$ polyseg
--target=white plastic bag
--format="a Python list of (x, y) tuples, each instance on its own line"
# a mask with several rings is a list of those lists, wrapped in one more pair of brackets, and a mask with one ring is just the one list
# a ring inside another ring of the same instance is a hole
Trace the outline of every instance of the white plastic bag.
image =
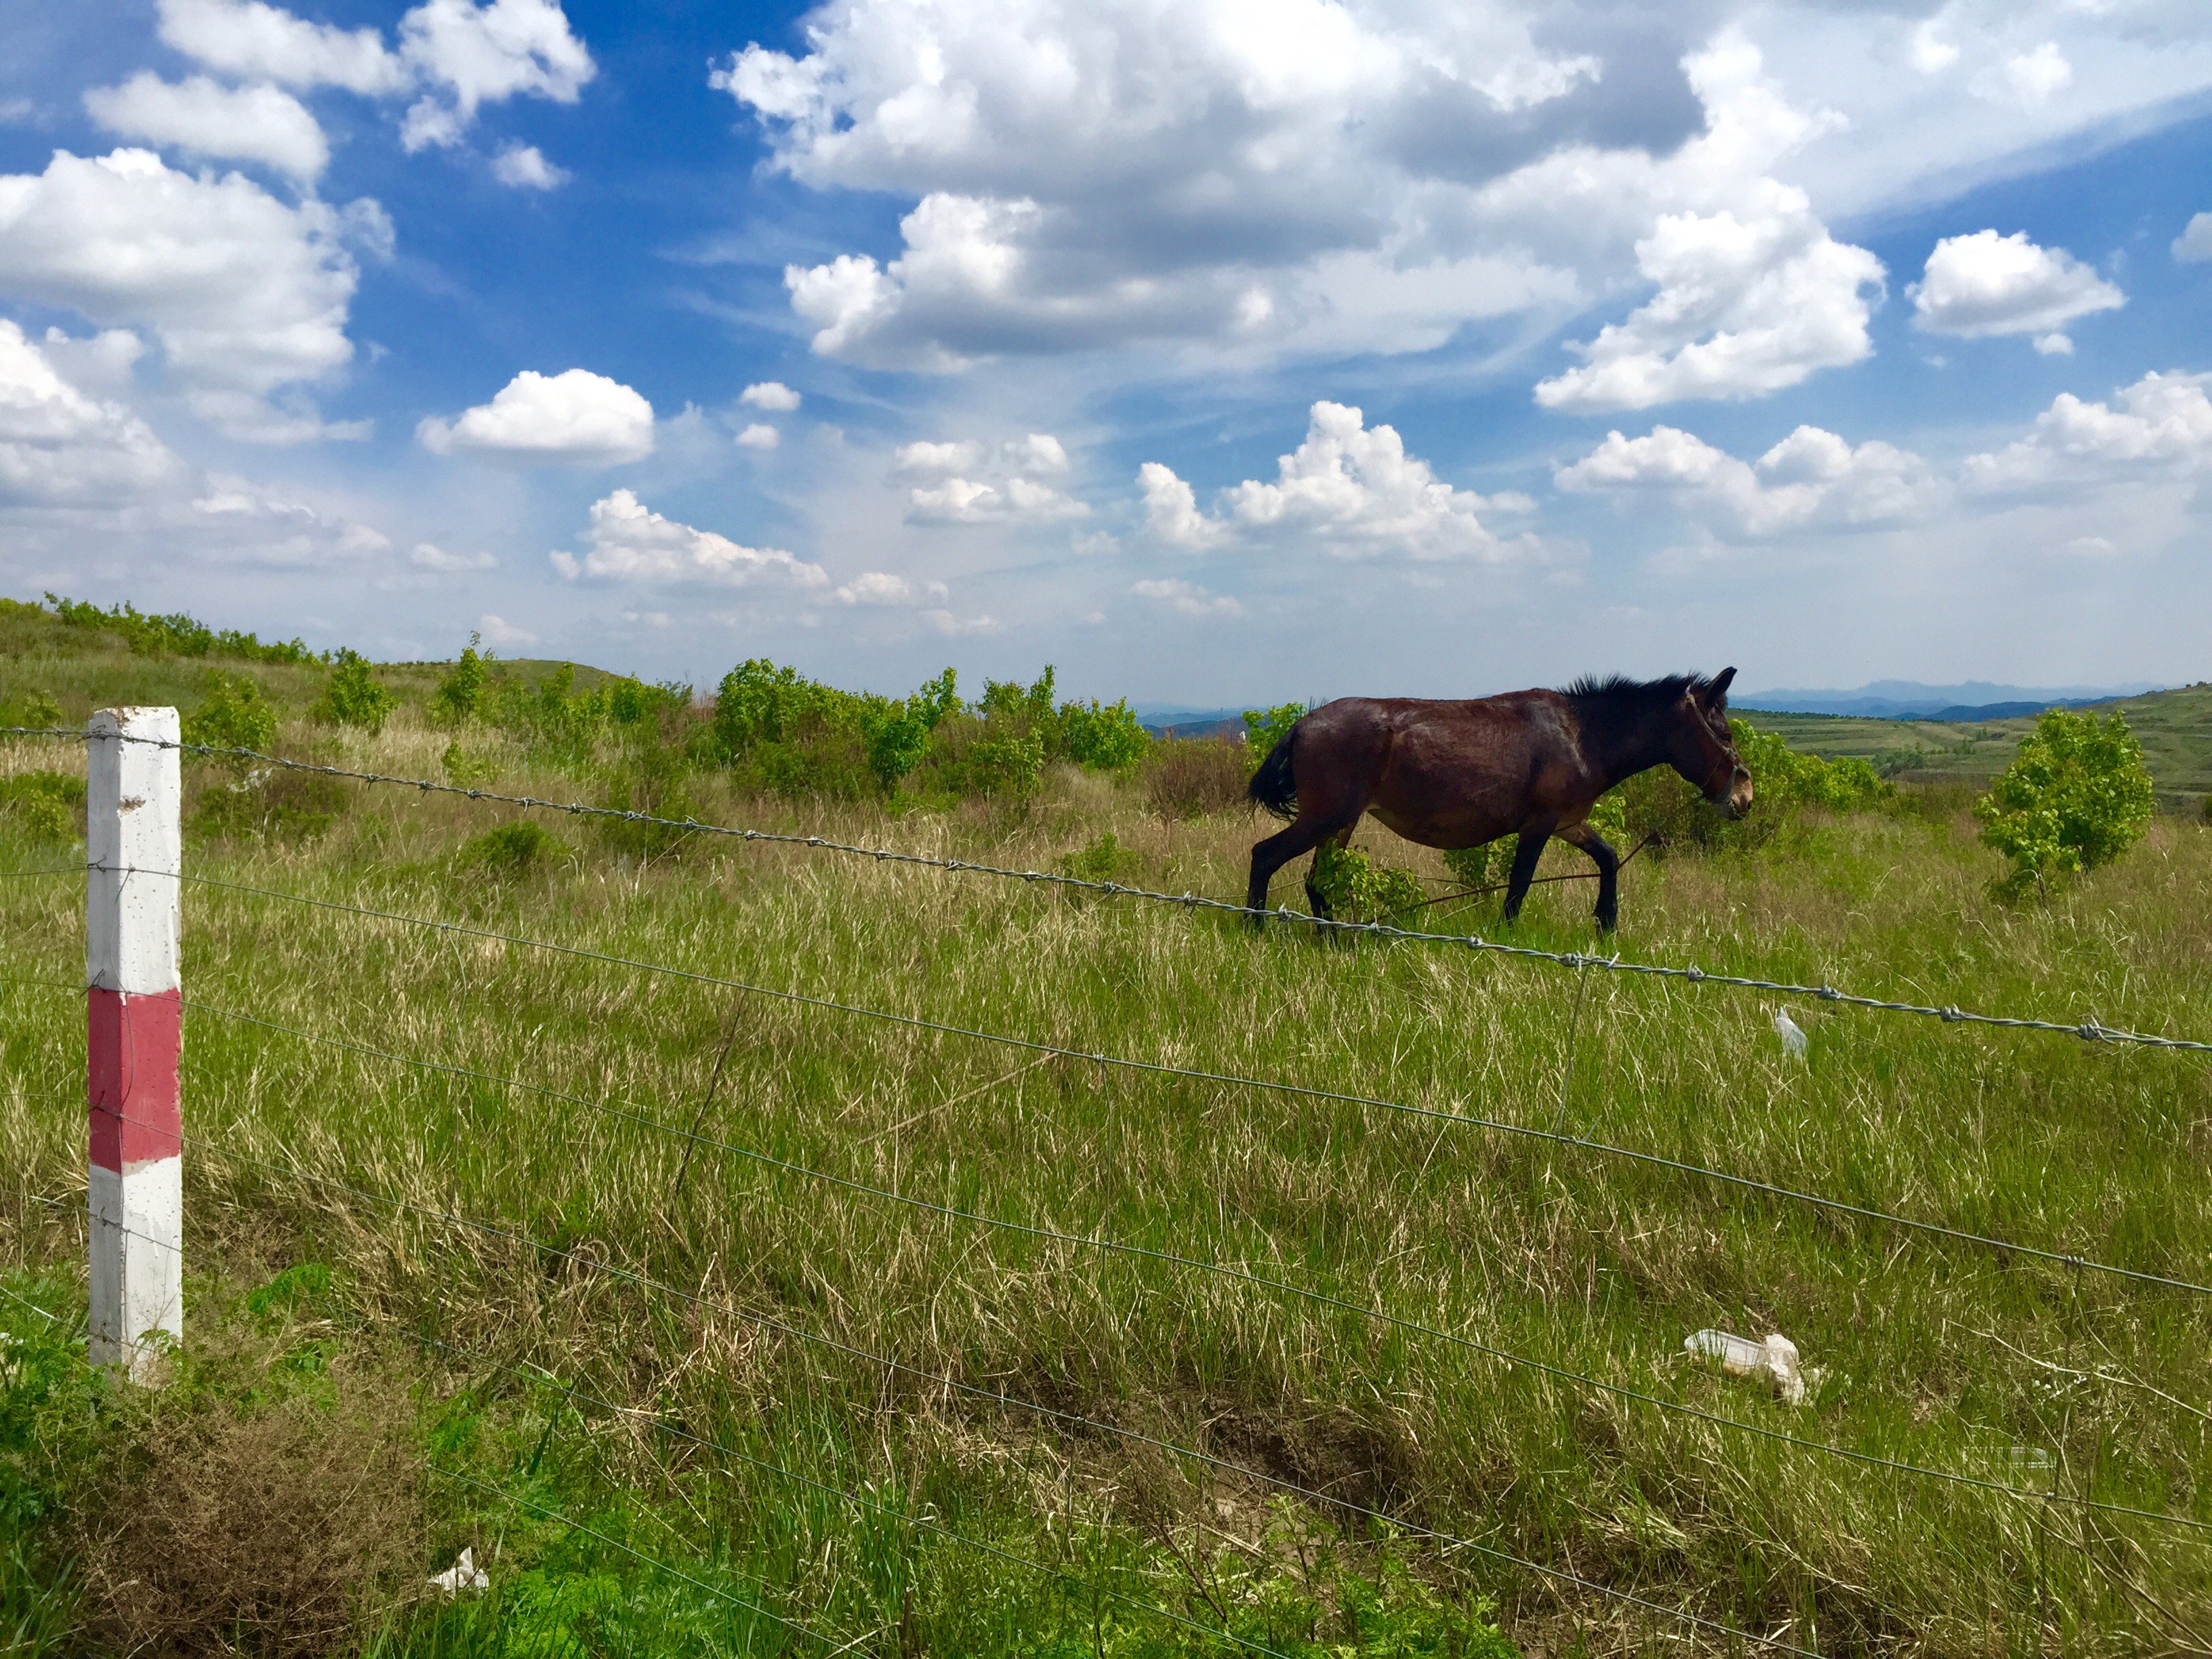
[(1724, 1374), (1742, 1376), (1757, 1376), (1765, 1380), (1784, 1402), (1794, 1406), (1802, 1403), (1806, 1391), (1806, 1381), (1796, 1345), (1780, 1334), (1770, 1334), (1763, 1342), (1755, 1342), (1728, 1333), (1709, 1328), (1694, 1333), (1684, 1341), (1686, 1352), (1719, 1359)]
[(465, 1590), (472, 1592), (482, 1591), (489, 1587), (489, 1577), (474, 1565), (472, 1547), (464, 1549), (454, 1565), (444, 1571), (432, 1576), (428, 1581), (429, 1586), (447, 1596)]

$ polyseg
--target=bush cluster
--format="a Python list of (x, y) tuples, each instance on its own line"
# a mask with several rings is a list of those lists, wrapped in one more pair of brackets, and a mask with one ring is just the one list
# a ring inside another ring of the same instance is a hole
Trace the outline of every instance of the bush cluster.
[[(1810, 806), (1841, 812), (1863, 810), (1893, 798), (1895, 788), (1863, 760), (1850, 757), (1828, 760), (1792, 750), (1779, 737), (1732, 717), (1729, 725), (1740, 757), (1754, 780), (1754, 805), (1741, 818), (1730, 819), (1705, 805), (1699, 790), (1664, 765), (1632, 777), (1601, 800), (1589, 822), (1624, 852), (1649, 837), (1655, 850), (1747, 850), (1764, 845)], [(1605, 809), (1616, 801), (1617, 819)]]
[(327, 655), (311, 651), (301, 640), (264, 643), (251, 632), (214, 629), (186, 614), (148, 615), (125, 602), (105, 611), (88, 602), (71, 600), (48, 592), (44, 597), (58, 619), (71, 628), (109, 633), (121, 638), (134, 654), (198, 658), (216, 657), (284, 665), (312, 664), (329, 660)]
[(32, 771), (0, 780), (0, 809), (4, 809), (18, 826), (38, 841), (69, 844), (84, 833), (85, 792), (83, 778), (52, 771)]
[(2000, 894), (2009, 897), (2045, 889), (2052, 878), (2075, 875), (2116, 860), (2141, 837), (2154, 807), (2154, 787), (2138, 743), (2120, 712), (2101, 720), (2092, 712), (2053, 708), (2044, 712), (2012, 764), (1974, 808), (1983, 842), (2012, 860), (2014, 868), (1996, 884)]

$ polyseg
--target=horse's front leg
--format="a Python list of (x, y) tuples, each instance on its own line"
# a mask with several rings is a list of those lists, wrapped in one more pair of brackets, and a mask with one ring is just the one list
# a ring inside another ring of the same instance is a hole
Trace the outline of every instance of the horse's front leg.
[(1599, 891), (1595, 914), (1597, 925), (1601, 932), (1613, 933), (1617, 924), (1617, 875), (1620, 862), (1614, 849), (1586, 823), (1558, 832), (1560, 838), (1583, 849), (1596, 864), (1599, 878)]
[(1522, 832), (1518, 840), (1502, 914), (1504, 921), (1510, 922), (1516, 919), (1533, 880), (1544, 847), (1550, 835), (1548, 830)]

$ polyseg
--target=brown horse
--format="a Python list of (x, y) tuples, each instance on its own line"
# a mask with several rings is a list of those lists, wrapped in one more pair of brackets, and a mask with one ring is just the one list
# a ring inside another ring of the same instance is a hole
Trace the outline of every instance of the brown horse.
[[(1595, 915), (1601, 929), (1612, 931), (1617, 921), (1617, 854), (1586, 822), (1590, 807), (1606, 791), (1638, 773), (1666, 763), (1732, 817), (1751, 805), (1753, 781), (1736, 753), (1726, 721), (1726, 692), (1735, 670), (1710, 678), (1680, 674), (1648, 682), (1584, 678), (1562, 690), (1534, 690), (1470, 701), (1342, 698), (1307, 713), (1269, 752), (1249, 782), (1249, 798), (1291, 824), (1254, 846), (1247, 907), (1264, 913), (1271, 878), (1285, 863), (1332, 842), (1340, 849), (1366, 812), (1408, 841), (1448, 851), (1480, 846), (1510, 834), (1518, 837), (1503, 916), (1518, 915), (1547, 840), (1555, 835), (1590, 855), (1601, 881)], [(1310, 872), (1305, 887), (1315, 914), (1326, 919), (1329, 910)]]

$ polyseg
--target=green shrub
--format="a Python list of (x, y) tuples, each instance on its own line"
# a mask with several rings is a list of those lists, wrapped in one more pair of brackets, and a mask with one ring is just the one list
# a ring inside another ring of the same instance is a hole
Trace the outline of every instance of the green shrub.
[(441, 678), (430, 701), (434, 717), (453, 725), (478, 714), (484, 694), (486, 676), (484, 662), (477, 649), (481, 635), (472, 632), (468, 644), (451, 670)]
[(468, 788), (481, 787), (498, 775), (500, 769), (499, 760), (494, 756), (471, 754), (464, 750), (459, 740), (450, 742), (441, 754), (441, 763), (449, 782), (459, 787)]
[(1059, 732), (1066, 758), (1079, 765), (1096, 769), (1121, 771), (1139, 763), (1153, 747), (1152, 740), (1123, 699), (1112, 705), (1065, 703), (1058, 712)]
[(70, 600), (49, 592), (44, 596), (58, 620), (70, 628), (110, 633), (120, 638), (134, 654), (198, 657), (216, 656), (276, 664), (300, 665), (328, 659), (309, 650), (300, 640), (264, 644), (251, 633), (214, 629), (182, 612), (162, 616), (142, 614), (126, 602), (105, 611), (89, 603)]
[(374, 679), (368, 660), (349, 648), (342, 648), (337, 654), (323, 694), (314, 708), (316, 717), (331, 724), (363, 728), (373, 735), (378, 732), (398, 703), (394, 694)]
[(35, 689), (0, 706), (0, 725), (57, 729), (65, 724), (67, 717), (60, 702), (50, 692)]
[(2018, 757), (1974, 807), (1983, 843), (2013, 860), (2014, 870), (1996, 886), (2008, 896), (2044, 887), (2052, 877), (2077, 874), (2115, 860), (2140, 838), (2155, 805), (2153, 783), (2138, 744), (2120, 712), (2100, 720), (2091, 711), (2047, 709), (2021, 744)]
[(692, 834), (679, 823), (697, 817), (697, 807), (690, 790), (690, 769), (680, 752), (665, 745), (642, 749), (615, 772), (603, 804), (617, 810), (638, 812), (678, 823), (652, 823), (601, 818), (594, 821), (601, 839), (616, 853), (643, 859), (659, 858)]
[(1443, 852), (1443, 860), (1453, 878), (1469, 889), (1480, 889), (1504, 880), (1510, 869), (1516, 838), (1508, 836), (1479, 847)]
[(1354, 921), (1386, 921), (1410, 913), (1426, 898), (1420, 882), (1408, 872), (1376, 864), (1361, 851), (1326, 843), (1317, 851), (1312, 884), (1322, 892), (1334, 918)]
[(572, 851), (566, 843), (532, 820), (523, 819), (497, 827), (470, 839), (455, 853), (455, 863), (459, 868), (498, 879), (511, 879), (567, 859)]
[(1244, 710), (1242, 718), (1245, 731), (1245, 763), (1248, 774), (1255, 771), (1269, 752), (1309, 709), (1304, 703), (1288, 703), (1264, 710)]
[(958, 708), (955, 671), (950, 667), (905, 701), (868, 710), (863, 726), (865, 751), (869, 769), (886, 794), (895, 789), (900, 780), (919, 765), (927, 749), (930, 735), (947, 715)]
[(83, 834), (85, 787), (82, 778), (51, 771), (33, 771), (0, 781), (0, 805), (23, 831), (40, 842), (69, 844)]
[[(182, 740), (221, 748), (266, 751), (273, 745), (276, 729), (276, 710), (265, 701), (258, 684), (248, 678), (216, 672), (209, 696), (182, 723)], [(230, 757), (233, 764), (246, 764), (237, 757)]]
[(1001, 801), (1025, 800), (1038, 793), (1044, 759), (1043, 739), (1011, 731), (994, 732), (987, 721), (983, 733), (967, 744), (956, 772), (960, 793)]
[(1137, 865), (1138, 854), (1132, 849), (1121, 847), (1114, 832), (1109, 831), (1091, 840), (1079, 851), (1064, 855), (1060, 861), (1060, 872), (1081, 880), (1103, 883), (1117, 882)]
[(1621, 851), (1649, 837), (1656, 850), (1750, 850), (1766, 844), (1810, 806), (1840, 812), (1859, 811), (1894, 800), (1895, 788), (1865, 761), (1853, 757), (1829, 760), (1791, 750), (1780, 737), (1731, 717), (1729, 726), (1740, 757), (1753, 776), (1754, 804), (1742, 817), (1731, 819), (1704, 801), (1701, 792), (1663, 764), (1628, 780), (1598, 804), (1618, 796), (1621, 806), (1616, 830), (1594, 810), (1590, 821)]

